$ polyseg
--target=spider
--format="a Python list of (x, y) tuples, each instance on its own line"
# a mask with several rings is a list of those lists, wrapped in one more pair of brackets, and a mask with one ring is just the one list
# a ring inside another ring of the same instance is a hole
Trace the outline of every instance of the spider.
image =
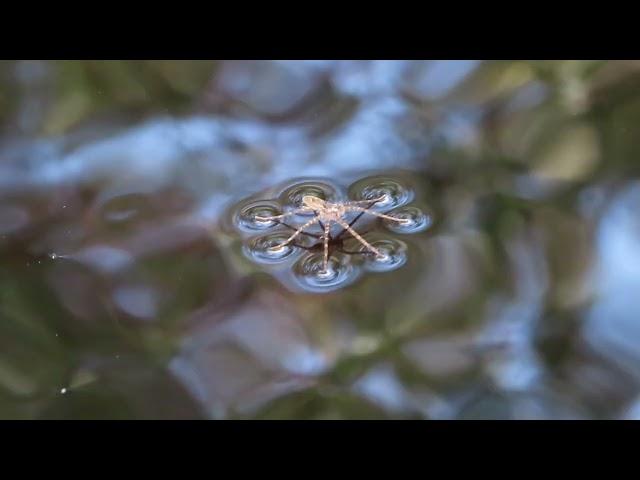
[[(297, 229), (290, 237), (280, 244), (270, 247), (271, 250), (277, 250), (289, 244), (301, 234), (313, 236), (322, 240), (324, 248), (323, 267), (322, 274), (327, 272), (329, 253), (329, 241), (338, 239), (346, 230), (368, 250), (379, 258), (386, 257), (381, 252), (370, 244), (357, 232), (351, 226), (365, 213), (381, 218), (405, 224), (411, 220), (397, 218), (369, 210), (374, 204), (383, 200), (384, 196), (375, 199), (358, 201), (332, 203), (311, 195), (304, 195), (302, 199), (302, 207), (280, 215), (263, 217), (259, 216), (254, 217), (260, 221), (277, 221), (288, 227), (293, 228), (279, 221), (284, 217), (301, 213), (313, 212), (315, 216)], [(309, 234), (303, 230), (317, 223), (323, 230), (323, 234), (319, 236)], [(339, 225), (344, 229), (336, 238), (332, 239), (330, 235), (331, 226), (335, 223)], [(350, 212), (361, 212), (350, 224), (345, 221), (344, 216)], [(368, 204), (367, 209), (359, 205)]]

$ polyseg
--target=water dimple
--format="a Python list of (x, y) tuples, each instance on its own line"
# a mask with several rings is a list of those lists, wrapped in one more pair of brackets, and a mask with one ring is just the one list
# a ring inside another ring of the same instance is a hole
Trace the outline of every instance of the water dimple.
[(337, 188), (325, 182), (315, 181), (305, 181), (291, 186), (284, 190), (280, 196), (280, 200), (284, 206), (294, 209), (302, 207), (302, 198), (307, 195), (317, 197), (332, 202), (340, 200), (340, 195)]
[(355, 200), (371, 200), (381, 198), (383, 199), (376, 203), (372, 208), (383, 210), (388, 210), (399, 207), (408, 203), (413, 200), (414, 196), (413, 190), (397, 181), (387, 177), (377, 177), (368, 177), (354, 182), (348, 189), (349, 197)]
[[(373, 254), (367, 255), (364, 264), (364, 268), (369, 271), (378, 272), (387, 272), (398, 268), (404, 265), (407, 260), (407, 247), (405, 243), (394, 239), (382, 239), (370, 243), (383, 255), (379, 256)], [(361, 250), (366, 250), (363, 246)]]
[(244, 247), (245, 254), (251, 259), (257, 262), (271, 264), (283, 262), (299, 251), (300, 249), (294, 245), (290, 244), (283, 246), (279, 246), (289, 237), (288, 233), (276, 233), (262, 236), (251, 239)]
[(280, 215), (280, 208), (277, 202), (273, 201), (262, 200), (249, 203), (243, 206), (239, 209), (234, 217), (234, 221), (235, 225), (246, 231), (254, 231), (265, 230), (277, 225), (277, 221), (264, 220), (260, 220), (255, 217), (266, 217)]
[(294, 265), (294, 274), (300, 286), (306, 290), (314, 292), (326, 292), (336, 290), (344, 287), (354, 282), (361, 273), (359, 268), (351, 262), (349, 257), (345, 255), (334, 255), (329, 258), (326, 271), (323, 268), (323, 253), (318, 254), (311, 254), (303, 258)]
[(433, 219), (432, 215), (424, 212), (419, 208), (412, 206), (408, 206), (394, 211), (389, 215), (406, 221), (402, 222), (397, 222), (390, 220), (383, 220), (383, 223), (387, 229), (395, 233), (408, 234), (426, 230), (428, 228), (432, 225)]

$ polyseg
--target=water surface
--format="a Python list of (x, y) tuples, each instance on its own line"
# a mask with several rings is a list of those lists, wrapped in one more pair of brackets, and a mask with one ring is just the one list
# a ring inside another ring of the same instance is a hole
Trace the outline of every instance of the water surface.
[[(292, 419), (401, 418), (432, 419), (502, 418), (638, 418), (640, 407), (640, 249), (639, 114), (638, 63), (618, 61), (227, 61), (223, 62), (127, 61), (13, 61), (0, 63), (0, 418), (283, 418)], [(334, 202), (386, 197), (373, 209), (412, 219), (407, 225), (364, 218), (355, 225), (384, 255), (381, 259), (362, 254), (353, 239), (336, 246), (327, 272), (321, 272), (322, 256), (311, 237), (277, 251), (267, 248), (287, 238), (286, 228), (254, 219), (297, 207), (306, 193)]]

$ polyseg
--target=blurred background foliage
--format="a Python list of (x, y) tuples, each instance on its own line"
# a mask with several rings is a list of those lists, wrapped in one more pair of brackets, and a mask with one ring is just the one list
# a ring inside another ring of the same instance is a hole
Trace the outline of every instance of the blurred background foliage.
[[(0, 68), (0, 418), (251, 418), (306, 419), (392, 418), (444, 419), (485, 418), (638, 418), (640, 414), (640, 261), (639, 184), (640, 61), (3, 61)], [(398, 271), (370, 275), (351, 287), (324, 295), (292, 293), (264, 271), (242, 258), (239, 240), (226, 220), (235, 201), (295, 177), (330, 178), (344, 183), (378, 173), (412, 177), (421, 199), (434, 212), (435, 226), (421, 235), (402, 237), (409, 246), (409, 262)]]

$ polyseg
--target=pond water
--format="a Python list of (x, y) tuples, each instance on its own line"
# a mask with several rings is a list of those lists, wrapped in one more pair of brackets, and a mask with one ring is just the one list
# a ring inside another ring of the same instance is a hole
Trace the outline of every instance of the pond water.
[[(640, 418), (640, 162), (640, 62), (624, 61), (4, 61), (0, 69), (0, 419), (565, 419)], [(354, 202), (368, 212), (352, 209), (341, 215), (358, 236), (333, 222), (329, 231), (327, 268), (323, 269), (323, 225), (312, 224), (283, 246), (289, 237), (319, 212), (300, 211), (305, 194), (341, 206)], [(259, 220), (294, 211), (284, 220)]]

